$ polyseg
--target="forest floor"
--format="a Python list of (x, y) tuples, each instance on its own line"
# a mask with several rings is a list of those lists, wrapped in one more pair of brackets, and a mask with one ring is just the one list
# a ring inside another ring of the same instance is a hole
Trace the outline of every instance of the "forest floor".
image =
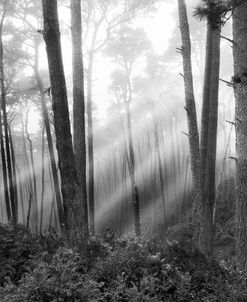
[(241, 302), (247, 301), (246, 274), (236, 269), (231, 258), (212, 261), (208, 261), (200, 252), (192, 249), (189, 237), (183, 236), (183, 240), (171, 239), (171, 235), (162, 240), (153, 239), (147, 240), (141, 240), (135, 237), (119, 237), (110, 232), (91, 238), (86, 254), (83, 256), (70, 249), (65, 248), (62, 240), (57, 234), (52, 234), (39, 236), (33, 235), (23, 227), (19, 226), (17, 235), (10, 225), (0, 225), (0, 302), (32, 302), (36, 301), (51, 302), (59, 301), (64, 302), (90, 301), (95, 302), (129, 302), (189, 301), (207, 302), (206, 301), (232, 302), (236, 301)]

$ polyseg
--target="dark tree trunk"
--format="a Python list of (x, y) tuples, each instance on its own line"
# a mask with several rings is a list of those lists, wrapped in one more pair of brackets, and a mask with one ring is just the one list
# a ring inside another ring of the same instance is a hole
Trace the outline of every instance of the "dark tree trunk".
[[(3, 173), (3, 177), (4, 191), (5, 200), (7, 216), (8, 221), (12, 220), (11, 219), (11, 210), (9, 196), (8, 182), (7, 173), (6, 159), (4, 143), (3, 136), (2, 126), (0, 125), (0, 135), (1, 153), (1, 157)], [(1, 111), (0, 113), (0, 122), (1, 124)]]
[(185, 99), (189, 136), (190, 155), (191, 161), (191, 165), (193, 184), (194, 203), (193, 204), (193, 213), (192, 218), (195, 226), (194, 237), (194, 242), (197, 247), (199, 247), (199, 238), (201, 231), (201, 218), (202, 196), (201, 173), (201, 164), (199, 144), (199, 136), (197, 120), (196, 108), (194, 95), (193, 80), (191, 57), (191, 50), (190, 33), (187, 15), (187, 11), (186, 7), (185, 0), (178, 0), (179, 19), (182, 42), (183, 69), (184, 71)]
[(13, 172), (13, 185), (15, 200), (16, 212), (17, 222), (18, 220), (18, 203), (19, 205), (18, 198), (18, 192), (17, 183), (16, 166), (15, 151), (13, 142), (12, 137), (12, 132), (10, 127), (8, 127), (9, 133), (9, 140), (10, 144), (11, 156)]
[(215, 200), (215, 172), (216, 156), (217, 134), (218, 106), (219, 73), (220, 61), (220, 29), (213, 29), (209, 23), (208, 25), (207, 46), (206, 55), (205, 84), (203, 98), (203, 105), (201, 135), (201, 149), (202, 171), (203, 199), (203, 233), (201, 237), (201, 247), (207, 256), (211, 257), (213, 254), (213, 237), (214, 233), (213, 220), (213, 212)]
[(236, 214), (236, 248), (237, 260), (241, 270), (246, 270), (247, 266), (247, 100), (247, 84), (246, 77), (247, 55), (247, 3), (245, 2), (234, 10), (233, 19), (233, 38), (234, 76), (235, 81), (234, 90), (236, 100), (235, 111), (236, 135)]
[(40, 234), (42, 234), (43, 226), (43, 217), (44, 205), (44, 201), (45, 183), (45, 141), (44, 134), (45, 127), (43, 127), (42, 132), (42, 143), (41, 166), (41, 197), (40, 214), (40, 223), (39, 230)]
[(60, 174), (61, 176), (61, 186), (64, 206), (65, 222), (67, 234), (67, 239), (70, 246), (75, 246), (83, 248), (85, 245), (86, 231), (83, 219), (85, 214), (84, 215), (82, 200), (82, 194), (80, 188), (76, 171), (72, 142), (72, 138), (70, 130), (70, 125), (66, 86), (62, 58), (59, 24), (58, 22), (57, 1), (42, 0), (44, 24), (44, 29), (43, 34), (46, 45), (52, 94), (52, 103), (54, 115), (54, 124), (56, 136), (56, 143), (58, 154)]
[(84, 85), (84, 70), (83, 66), (82, 43), (82, 35), (81, 12), (81, 0), (71, 0), (71, 25), (72, 43), (73, 75), (73, 119), (74, 141), (74, 147), (75, 159), (77, 170), (78, 177), (80, 186), (82, 191), (82, 200), (84, 211), (84, 219), (86, 231), (85, 235), (88, 237), (88, 218), (87, 195), (86, 189), (87, 185), (86, 178), (86, 153), (85, 130), (85, 108)]

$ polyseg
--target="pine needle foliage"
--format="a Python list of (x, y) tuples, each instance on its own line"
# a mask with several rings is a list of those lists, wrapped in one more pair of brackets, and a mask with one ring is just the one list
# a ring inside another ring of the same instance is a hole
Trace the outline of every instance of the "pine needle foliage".
[(199, 18), (199, 20), (201, 20), (206, 19), (209, 23), (211, 25), (212, 29), (217, 29), (222, 26), (228, 21), (232, 14), (235, 8), (243, 3), (246, 0), (201, 0), (201, 3), (195, 7), (194, 14), (194, 16)]

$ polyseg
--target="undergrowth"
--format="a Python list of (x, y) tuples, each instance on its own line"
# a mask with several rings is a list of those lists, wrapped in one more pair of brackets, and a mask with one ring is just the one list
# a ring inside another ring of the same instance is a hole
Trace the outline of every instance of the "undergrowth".
[(90, 301), (95, 302), (127, 302), (196, 301), (200, 302), (215, 301), (238, 302), (247, 301), (245, 275), (226, 262), (210, 262), (199, 252), (193, 249), (189, 243), (180, 245), (176, 242), (152, 240), (141, 240), (135, 237), (117, 237), (112, 233), (92, 238), (89, 244), (86, 256), (82, 256), (73, 250), (65, 248), (60, 237), (55, 235), (35, 236), (20, 226), (16, 235), (11, 226), (0, 225), (0, 302), (32, 302), (36, 301), (51, 302), (59, 301), (64, 302)]

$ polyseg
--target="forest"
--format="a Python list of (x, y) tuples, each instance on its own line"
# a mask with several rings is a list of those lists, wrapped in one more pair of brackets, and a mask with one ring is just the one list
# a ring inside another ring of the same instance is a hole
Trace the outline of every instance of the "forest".
[(0, 0), (0, 223), (0, 302), (160, 302), (164, 301), (233, 302), (247, 302), (247, 0), (8, 0)]

